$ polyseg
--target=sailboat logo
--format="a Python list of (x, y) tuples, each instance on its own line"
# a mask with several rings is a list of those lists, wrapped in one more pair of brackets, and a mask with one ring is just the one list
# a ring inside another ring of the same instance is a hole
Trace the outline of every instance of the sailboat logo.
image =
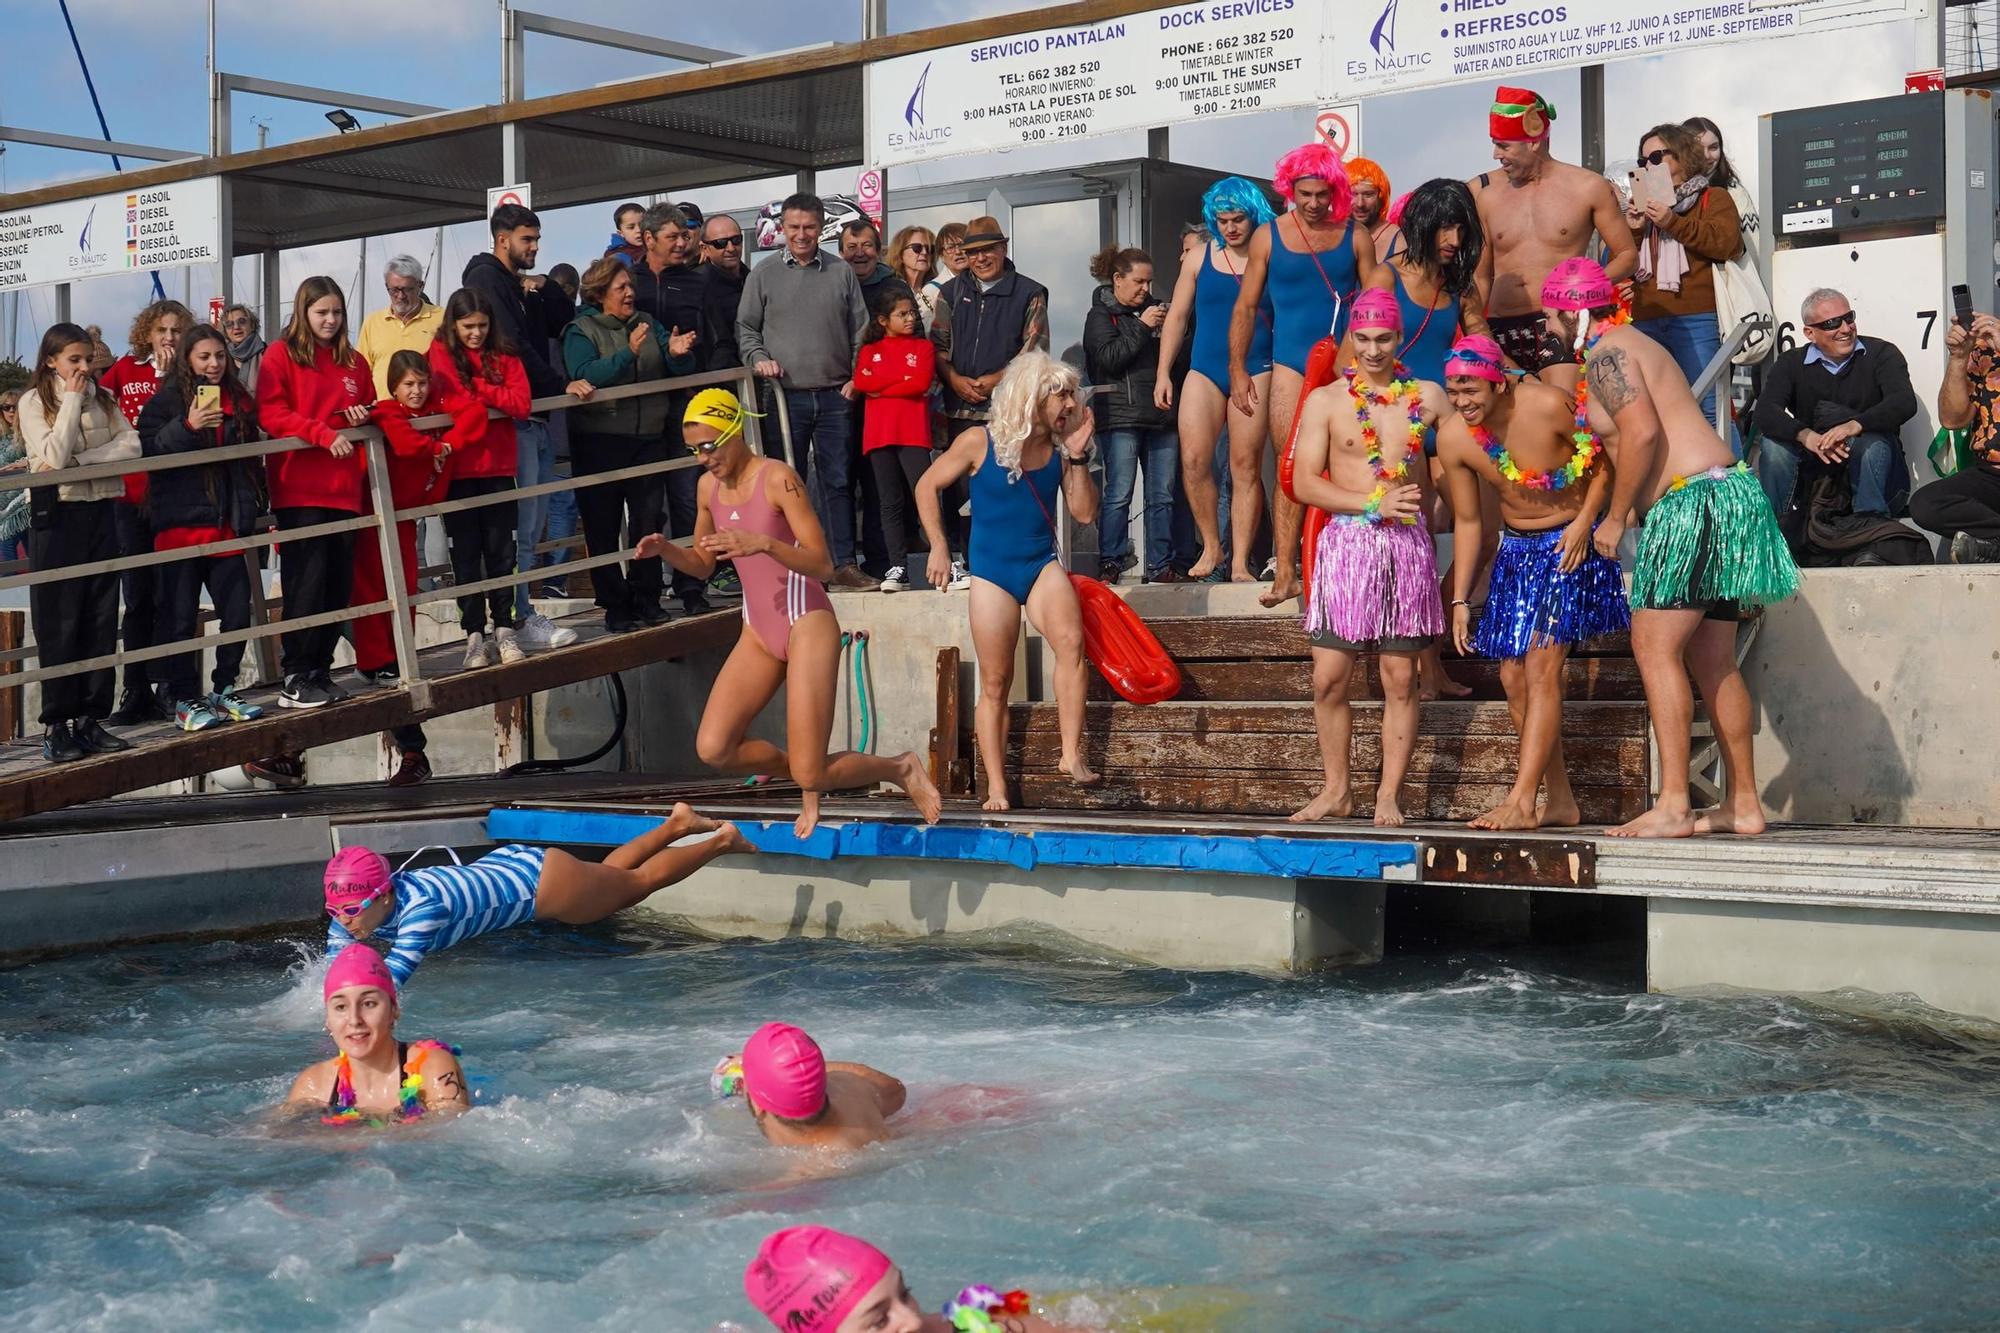
[(80, 252), (88, 253), (91, 243), (91, 233), (94, 222), (96, 204), (92, 204), (86, 215), (86, 219), (79, 233), (78, 247)]
[(1370, 35), (1370, 44), (1378, 54), (1395, 52), (1395, 29), (1399, 0), (1390, 0), (1374, 25)]
[(924, 127), (925, 115), (924, 102), (928, 78), (932, 65), (928, 61), (914, 88), (904, 113), (905, 122), (913, 129), (920, 129)]

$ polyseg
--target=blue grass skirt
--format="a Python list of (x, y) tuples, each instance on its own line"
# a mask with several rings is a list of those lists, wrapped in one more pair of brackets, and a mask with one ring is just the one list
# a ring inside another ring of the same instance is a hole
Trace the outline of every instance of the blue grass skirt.
[(1577, 569), (1566, 573), (1560, 569), (1562, 527), (1540, 532), (1504, 531), (1495, 559), (1488, 598), (1472, 643), (1476, 653), (1493, 658), (1521, 658), (1533, 647), (1570, 645), (1630, 628), (1629, 609), (1619, 564), (1590, 549)]

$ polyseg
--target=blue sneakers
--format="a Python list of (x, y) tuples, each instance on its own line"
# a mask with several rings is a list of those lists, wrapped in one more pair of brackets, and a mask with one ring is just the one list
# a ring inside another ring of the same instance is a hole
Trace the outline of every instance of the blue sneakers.
[(196, 732), (222, 725), (226, 720), (211, 710), (207, 700), (194, 700), (180, 702), (176, 707), (175, 721), (178, 728), (185, 732)]
[(206, 702), (209, 711), (221, 718), (233, 721), (248, 721), (261, 718), (263, 709), (243, 698), (233, 688), (212, 693)]

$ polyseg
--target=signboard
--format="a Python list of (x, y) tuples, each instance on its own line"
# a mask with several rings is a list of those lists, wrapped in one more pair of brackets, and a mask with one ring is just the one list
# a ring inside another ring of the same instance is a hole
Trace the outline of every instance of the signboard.
[(1650, 0), (1444, 0), (1436, 6), (1399, 0), (1352, 0), (1360, 18), (1332, 26), (1327, 39), (1325, 102), (1469, 81), (1518, 82), (1548, 70), (1671, 53), (1699, 46), (1811, 33), (1928, 15), (1931, 0)]
[(1325, 0), (1204, 0), (1096, 23), (1043, 29), (876, 62), (867, 67), (868, 160), (883, 166), (1316, 103)]
[(855, 198), (861, 210), (875, 225), (879, 232), (884, 229), (886, 221), (886, 196), (883, 171), (879, 168), (870, 167), (862, 169), (857, 178)]
[(1322, 108), (1316, 117), (1315, 128), (1318, 137), (1344, 161), (1350, 158), (1363, 156), (1361, 145), (1361, 103), (1348, 102)]
[(125, 272), (159, 270), (215, 262), (220, 254), (220, 191), (218, 178), (205, 178), (104, 195), (0, 214), (0, 291), (59, 284)]
[(1945, 68), (1935, 67), (1931, 69), (1916, 71), (1906, 74), (1905, 81), (1905, 93), (1919, 93), (1945, 90), (1947, 85)]
[(487, 216), (489, 217), (502, 206), (510, 204), (532, 209), (532, 187), (530, 183), (522, 183), (491, 188), (487, 192)]

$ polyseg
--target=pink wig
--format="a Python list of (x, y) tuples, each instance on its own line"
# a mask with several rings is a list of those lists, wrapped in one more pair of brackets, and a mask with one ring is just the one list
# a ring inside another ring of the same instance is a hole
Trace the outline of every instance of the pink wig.
[(1351, 184), (1338, 156), (1326, 144), (1316, 142), (1303, 145), (1287, 153), (1274, 166), (1273, 184), (1285, 199), (1293, 199), (1296, 183), (1301, 179), (1318, 178), (1327, 182), (1332, 192), (1332, 205), (1328, 220), (1336, 223), (1343, 222), (1351, 215)]
[(1413, 192), (1407, 192), (1397, 196), (1385, 214), (1385, 220), (1393, 225), (1401, 226), (1406, 208)]

